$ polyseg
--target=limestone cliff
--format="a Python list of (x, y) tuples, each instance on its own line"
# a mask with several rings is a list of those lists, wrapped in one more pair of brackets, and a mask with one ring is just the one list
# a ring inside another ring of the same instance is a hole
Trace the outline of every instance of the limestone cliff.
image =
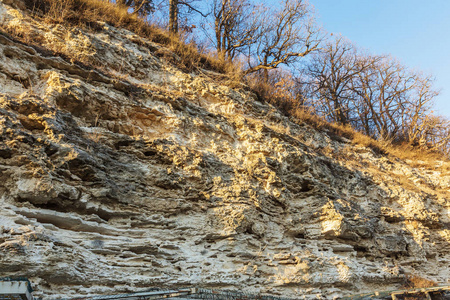
[(304, 124), (292, 122), (268, 104), (259, 102), (247, 88), (231, 89), (210, 72), (185, 73), (163, 59), (164, 47), (124, 30), (99, 22), (94, 31), (44, 23), (0, 1), (0, 249), (0, 276), (28, 276), (36, 288), (36, 296), (51, 298), (113, 293), (160, 287), (194, 286), (231, 289), (301, 298), (331, 298), (378, 289), (399, 288), (407, 272), (448, 285), (450, 256), (450, 164), (438, 161), (434, 166), (415, 164), (379, 155), (368, 149)]

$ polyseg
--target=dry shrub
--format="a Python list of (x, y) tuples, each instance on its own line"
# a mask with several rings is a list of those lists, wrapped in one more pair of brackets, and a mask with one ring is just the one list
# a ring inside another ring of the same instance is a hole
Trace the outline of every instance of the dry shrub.
[(216, 55), (200, 53), (196, 44), (192, 42), (188, 43), (183, 42), (177, 35), (174, 35), (158, 27), (148, 24), (139, 31), (133, 31), (149, 39), (154, 42), (166, 46), (169, 52), (163, 50), (156, 55), (163, 57), (168, 61), (172, 63), (184, 71), (189, 72), (198, 69), (204, 69), (216, 72), (230, 76), (234, 76), (233, 70), (234, 64), (222, 60)]
[[(427, 279), (417, 275), (411, 274), (406, 274), (404, 280), (402, 287), (402, 288), (407, 289), (411, 289), (426, 288), (438, 286), (439, 285), (435, 282)], [(425, 294), (421, 293), (416, 293), (412, 294), (406, 294), (403, 296), (398, 295), (398, 299), (413, 300), (426, 299), (426, 298)]]
[[(197, 45), (193, 42), (186, 44), (177, 36), (164, 32), (164, 33), (168, 35), (168, 39), (163, 42), (159, 41), (161, 43), (167, 46), (170, 51), (176, 54), (174, 57), (171, 53), (164, 53), (162, 56), (185, 71), (189, 72), (199, 68), (214, 71), (222, 74), (226, 74), (229, 78), (235, 78), (237, 73), (240, 77), (235, 80), (241, 80), (242, 76), (240, 71), (238, 71), (237, 64), (222, 59), (215, 53), (200, 53)], [(154, 36), (151, 40), (155, 41)]]
[(134, 15), (129, 14), (126, 10), (106, 1), (98, 0), (24, 0), (27, 7), (35, 13), (43, 16), (47, 22), (49, 22), (76, 25), (90, 25), (96, 23), (100, 20), (115, 26), (124, 27), (132, 26), (135, 30), (140, 31), (145, 24), (145, 22)]
[(252, 90), (256, 93), (257, 97), (261, 101), (270, 103), (277, 107), (281, 112), (287, 116), (292, 116), (295, 111), (300, 110), (304, 110), (307, 108), (304, 104), (303, 93), (299, 90), (293, 77), (290, 73), (282, 70), (276, 70), (269, 73), (268, 80), (264, 79), (264, 74), (260, 73), (251, 74), (247, 76), (247, 81)]
[(429, 280), (420, 276), (412, 274), (406, 274), (404, 280), (403, 287), (407, 289), (423, 288), (434, 287), (439, 285), (435, 282), (431, 280)]
[(389, 153), (401, 159), (406, 159), (414, 161), (421, 161), (427, 163), (434, 163), (439, 160), (443, 161), (447, 161), (449, 159), (445, 155), (437, 150), (419, 146), (415, 146), (408, 143), (402, 143), (400, 144), (395, 144), (389, 147)]

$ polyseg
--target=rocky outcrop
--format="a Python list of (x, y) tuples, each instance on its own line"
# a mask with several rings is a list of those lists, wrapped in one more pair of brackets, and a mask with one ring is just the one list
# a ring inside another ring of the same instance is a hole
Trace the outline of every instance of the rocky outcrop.
[(370, 150), (304, 124), (292, 122), (268, 104), (258, 102), (255, 96), (245, 88), (233, 89), (211, 77), (209, 72), (184, 73), (158, 56), (165, 48), (128, 31), (99, 23), (95, 31), (44, 23), (29, 17), (27, 13), (0, 2), (0, 196), (0, 267), (2, 276), (28, 276), (43, 299), (114, 293), (159, 287), (193, 286), (232, 289), (290, 297), (329, 298), (377, 289), (394, 289), (401, 285), (406, 273), (415, 274), (448, 285), (450, 253), (450, 229), (449, 210), (450, 164), (443, 162), (422, 166), (379, 155)]

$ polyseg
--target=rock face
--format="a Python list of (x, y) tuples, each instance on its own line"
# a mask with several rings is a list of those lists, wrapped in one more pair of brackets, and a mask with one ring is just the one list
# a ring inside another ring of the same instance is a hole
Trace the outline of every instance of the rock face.
[[(300, 298), (329, 298), (374, 290), (399, 288), (406, 274), (415, 274), (448, 285), (450, 256), (450, 164), (438, 161), (434, 166), (414, 164), (375, 154), (371, 150), (305, 125), (292, 123), (271, 106), (257, 101), (254, 95), (244, 89), (232, 89), (205, 73), (187, 74), (157, 56), (166, 49), (128, 31), (100, 23), (95, 32), (40, 22), (21, 11), (0, 2), (0, 202), (0, 276), (28, 276), (36, 288), (36, 295), (45, 299), (114, 293), (160, 287), (192, 286), (230, 289)], [(14, 36), (39, 44), (39, 49), (18, 41)]]

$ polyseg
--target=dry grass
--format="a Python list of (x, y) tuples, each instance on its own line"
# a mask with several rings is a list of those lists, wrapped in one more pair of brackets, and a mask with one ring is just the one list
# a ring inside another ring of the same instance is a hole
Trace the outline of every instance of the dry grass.
[(415, 147), (406, 143), (402, 143), (404, 144), (399, 144), (392, 147), (389, 152), (393, 155), (401, 159), (407, 159), (415, 161), (421, 161), (425, 163), (431, 162), (435, 162), (439, 160), (448, 161), (448, 158), (445, 157), (445, 155), (437, 151), (427, 149), (419, 147)]
[[(435, 167), (437, 161), (449, 161), (448, 157), (441, 153), (436, 151), (422, 148), (417, 146), (413, 146), (407, 143), (397, 143), (389, 141), (384, 141), (376, 140), (356, 130), (348, 125), (343, 125), (335, 123), (331, 123), (304, 110), (298, 109), (291, 114), (319, 129), (325, 130), (332, 135), (335, 135), (335, 138), (344, 137), (351, 140), (353, 144), (363, 146), (372, 149), (376, 154), (388, 155), (403, 160), (410, 160), (412, 163), (421, 161), (420, 166)], [(417, 167), (418, 165), (412, 165), (413, 167)], [(443, 166), (447, 166), (445, 163)]]
[(408, 289), (423, 288), (433, 287), (439, 285), (437, 283), (431, 280), (429, 280), (420, 276), (412, 274), (409, 274), (405, 275), (405, 280), (403, 284), (403, 287)]
[(126, 10), (112, 4), (107, 1), (97, 0), (24, 0), (27, 7), (34, 13), (42, 16), (48, 22), (77, 25), (92, 25), (95, 30), (98, 19), (115, 26), (124, 27), (128, 28), (130, 26), (138, 31), (142, 31), (143, 27), (145, 27), (145, 22), (134, 15), (129, 14)]
[(34, 15), (42, 17), (46, 22), (77, 26), (83, 26), (95, 30), (101, 30), (102, 26), (97, 21), (103, 21), (113, 26), (127, 29), (156, 43), (166, 46), (174, 55), (162, 52), (157, 54), (164, 57), (185, 71), (191, 71), (198, 68), (206, 69), (224, 74), (231, 74), (235, 76), (235, 67), (231, 64), (221, 60), (216, 56), (199, 53), (195, 44), (187, 44), (180, 40), (178, 36), (173, 35), (157, 26), (153, 26), (143, 19), (135, 15), (128, 13), (126, 9), (118, 7), (114, 4), (104, 0), (23, 0), (28, 9), (30, 9)]

